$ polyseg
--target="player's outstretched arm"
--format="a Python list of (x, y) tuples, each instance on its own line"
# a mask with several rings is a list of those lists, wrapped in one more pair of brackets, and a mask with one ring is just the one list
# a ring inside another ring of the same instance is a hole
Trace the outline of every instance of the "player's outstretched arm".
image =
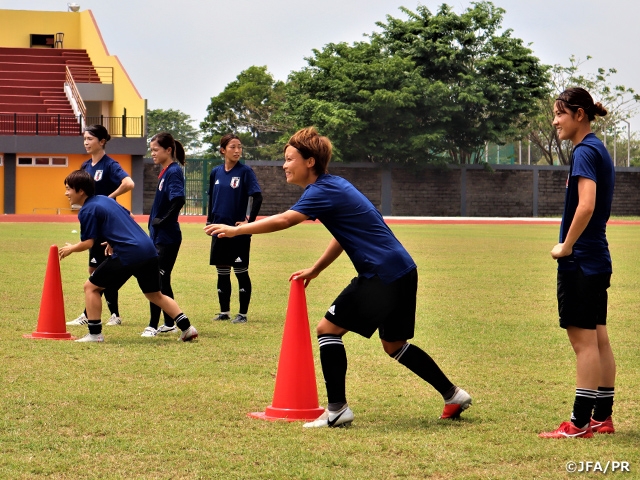
[(291, 274), (289, 281), (303, 278), (305, 287), (309, 284), (311, 280), (315, 278), (326, 268), (338, 258), (343, 251), (343, 249), (336, 239), (332, 238), (326, 250), (316, 262), (313, 267), (297, 271)]
[(302, 222), (308, 219), (309, 217), (299, 212), (292, 210), (286, 212), (268, 217), (251, 223), (244, 223), (237, 226), (232, 226), (221, 224), (212, 224), (204, 226), (204, 230), (207, 235), (221, 237), (233, 237), (238, 235), (271, 233), (289, 228)]
[(66, 257), (70, 255), (71, 253), (75, 253), (85, 251), (89, 249), (93, 246), (94, 241), (93, 239), (89, 239), (75, 244), (66, 243), (63, 247), (59, 248), (59, 257), (61, 260)]

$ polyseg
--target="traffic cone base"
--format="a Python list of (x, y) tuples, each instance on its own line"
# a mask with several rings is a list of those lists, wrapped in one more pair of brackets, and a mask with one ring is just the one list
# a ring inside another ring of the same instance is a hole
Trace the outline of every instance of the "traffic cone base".
[(64, 304), (58, 250), (56, 244), (50, 247), (46, 272), (44, 282), (36, 331), (31, 334), (27, 334), (23, 335), (24, 338), (37, 339), (72, 340), (76, 338), (66, 331)]
[(252, 412), (247, 414), (249, 417), (259, 419), (271, 421), (287, 421), (291, 422), (301, 420), (305, 420), (309, 421), (314, 420), (324, 413), (325, 409), (321, 407), (306, 409), (291, 409), (275, 408), (271, 406), (267, 406), (264, 412)]
[(292, 280), (281, 347), (275, 382), (272, 404), (266, 408), (265, 412), (254, 412), (247, 415), (252, 418), (274, 421), (279, 420), (291, 421), (300, 420), (314, 420), (324, 412), (323, 408), (319, 407), (315, 374), (306, 301), (304, 289), (304, 284), (302, 280)]

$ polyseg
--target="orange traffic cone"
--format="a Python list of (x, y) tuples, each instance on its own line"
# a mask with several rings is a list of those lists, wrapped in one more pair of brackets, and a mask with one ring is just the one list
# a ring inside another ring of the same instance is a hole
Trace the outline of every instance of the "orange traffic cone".
[(49, 251), (49, 256), (42, 294), (39, 314), (37, 328), (32, 334), (26, 334), (22, 337), (36, 339), (52, 339), (69, 340), (76, 339), (66, 332), (64, 305), (58, 250), (58, 246), (52, 245)]
[(247, 415), (253, 418), (272, 420), (314, 420), (324, 412), (324, 408), (319, 407), (314, 365), (311, 344), (306, 300), (303, 280), (292, 280), (291, 284), (290, 293), (279, 360), (272, 405), (268, 406), (264, 412), (253, 412)]

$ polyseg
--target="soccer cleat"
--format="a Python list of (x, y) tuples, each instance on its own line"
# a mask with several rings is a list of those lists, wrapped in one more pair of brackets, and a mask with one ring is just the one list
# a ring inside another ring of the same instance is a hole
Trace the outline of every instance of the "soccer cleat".
[(83, 337), (74, 341), (78, 342), (104, 342), (104, 338), (103, 334), (94, 334), (88, 333)]
[(594, 433), (609, 434), (615, 433), (615, 431), (611, 415), (606, 420), (602, 421), (598, 421), (591, 418), (590, 423), (591, 428)]
[(121, 325), (122, 323), (120, 316), (119, 318), (115, 313), (111, 315), (111, 316), (107, 322), (106, 325), (110, 326)]
[(219, 313), (211, 320), (218, 321), (230, 320), (230, 317), (228, 313)]
[(159, 331), (149, 326), (145, 328), (141, 335), (141, 337), (155, 337)]
[(157, 330), (157, 333), (163, 333), (174, 332), (178, 331), (177, 327), (174, 325), (170, 327), (169, 327), (165, 325), (161, 325)]
[(592, 429), (589, 425), (584, 429), (580, 429), (571, 422), (562, 422), (560, 426), (556, 430), (549, 432), (541, 432), (538, 436), (541, 438), (551, 438), (555, 439), (564, 438), (589, 438), (593, 437)]
[(197, 338), (198, 337), (198, 333), (194, 326), (190, 325), (186, 330), (181, 333), (179, 340), (183, 341), (184, 342), (191, 341)]
[(461, 413), (472, 405), (472, 397), (464, 390), (456, 386), (456, 393), (446, 402), (440, 419), (454, 419), (459, 418)]
[(314, 421), (306, 423), (302, 426), (305, 428), (316, 428), (320, 427), (341, 428), (350, 426), (354, 418), (353, 411), (346, 404), (339, 412), (331, 412), (327, 410), (319, 417)]
[(86, 325), (88, 324), (88, 320), (84, 312), (82, 314), (75, 319), (66, 323), (66, 325), (79, 326)]
[(234, 324), (247, 323), (248, 319), (246, 315), (240, 314), (239, 314), (230, 322)]

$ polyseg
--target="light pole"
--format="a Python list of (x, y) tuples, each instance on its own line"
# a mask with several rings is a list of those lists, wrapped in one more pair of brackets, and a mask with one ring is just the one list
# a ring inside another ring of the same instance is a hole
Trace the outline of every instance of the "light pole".
[(625, 122), (627, 125), (628, 140), (627, 165), (625, 166), (630, 167), (630, 122), (626, 120), (622, 119), (621, 121)]

